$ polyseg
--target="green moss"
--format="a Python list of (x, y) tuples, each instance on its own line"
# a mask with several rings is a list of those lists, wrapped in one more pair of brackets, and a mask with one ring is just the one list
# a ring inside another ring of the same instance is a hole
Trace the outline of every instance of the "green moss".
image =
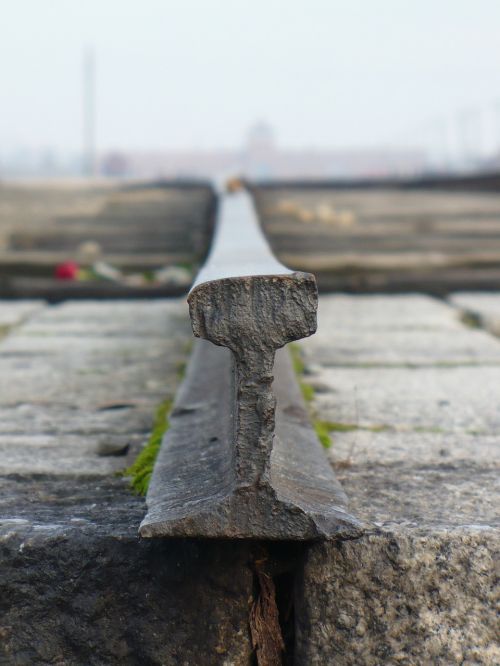
[(303, 381), (299, 381), (299, 385), (301, 389), (304, 400), (309, 403), (313, 401), (314, 395), (314, 390), (312, 386)]
[(475, 313), (468, 311), (464, 311), (460, 318), (463, 324), (470, 328), (481, 328), (482, 324), (481, 317)]
[(300, 348), (297, 344), (292, 343), (288, 346), (290, 353), (293, 367), (298, 379), (299, 384), (303, 397), (306, 402), (311, 402), (314, 397), (314, 391), (313, 387), (303, 380), (303, 375), (305, 374), (306, 368), (303, 358), (302, 352)]
[(188, 271), (192, 274), (194, 274), (195, 270), (198, 271), (198, 265), (193, 263), (194, 262), (179, 262), (181, 263), (176, 263), (175, 266), (176, 267), (182, 268)]
[(123, 472), (123, 475), (131, 477), (130, 480), (131, 486), (137, 494), (144, 495), (146, 494), (152, 474), (154, 464), (162, 442), (163, 437), (169, 426), (168, 416), (172, 407), (172, 400), (168, 398), (157, 407), (152, 431), (149, 439), (147, 443), (131, 466)]
[[(307, 403), (311, 403), (314, 397), (314, 388), (309, 384), (303, 380), (306, 369), (301, 349), (297, 344), (291, 343), (288, 347), (291, 357), (293, 367), (296, 374), (301, 391), (304, 399)], [(329, 434), (328, 423), (317, 419), (311, 414), (311, 421), (317, 436), (323, 447), (330, 448), (332, 444), (332, 440)]]
[(330, 448), (332, 444), (332, 440), (330, 436), (329, 431), (325, 426), (323, 421), (318, 420), (313, 420), (313, 426), (317, 436), (324, 448)]
[(192, 352), (194, 340), (191, 338), (184, 342), (183, 346), (182, 347), (183, 352), (187, 357)]
[(294, 370), (297, 375), (301, 378), (305, 373), (305, 364), (303, 358), (302, 352), (300, 348), (297, 344), (292, 343), (288, 346), (290, 353)]
[(382, 432), (387, 431), (393, 429), (389, 426), (385, 425), (380, 425), (364, 426), (356, 424), (340, 422), (322, 421), (322, 426), (329, 432), (349, 432), (361, 430), (373, 432)]
[(322, 421), (322, 427), (328, 432), (351, 432), (359, 429), (359, 427), (354, 424), (348, 423), (334, 422), (326, 421)]
[(447, 431), (439, 427), (435, 427), (431, 426), (428, 427), (424, 426), (419, 426), (412, 428), (412, 431), (416, 433), (424, 433), (439, 434), (443, 434), (447, 432)]
[[(362, 430), (373, 432), (381, 432), (391, 430), (391, 426), (383, 425), (363, 426), (352, 423), (338, 422), (334, 422), (317, 419), (310, 407), (310, 416), (313, 427), (321, 444), (326, 448), (331, 448), (333, 441), (331, 435), (334, 432), (349, 432)], [(307, 403), (311, 403), (315, 393), (314, 388), (303, 379), (306, 369), (301, 349), (297, 344), (291, 343), (288, 347), (291, 357), (293, 366), (304, 398)]]
[(8, 325), (0, 325), (0, 338), (7, 336), (7, 335), (9, 332), (11, 327)]
[(185, 375), (187, 365), (187, 361), (185, 360), (181, 360), (183, 361), (179, 361), (176, 365), (176, 370), (177, 378), (179, 381), (183, 379)]

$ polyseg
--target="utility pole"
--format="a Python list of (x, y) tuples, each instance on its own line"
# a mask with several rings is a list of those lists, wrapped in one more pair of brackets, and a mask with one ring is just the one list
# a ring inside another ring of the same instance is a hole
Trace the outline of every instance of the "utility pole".
[(83, 119), (84, 123), (83, 132), (83, 174), (92, 179), (96, 174), (96, 148), (95, 115), (96, 100), (95, 97), (95, 56), (93, 48), (89, 48), (84, 52), (83, 83)]
[(494, 123), (493, 136), (493, 149), (494, 155), (500, 157), (500, 100), (496, 100), (493, 104)]

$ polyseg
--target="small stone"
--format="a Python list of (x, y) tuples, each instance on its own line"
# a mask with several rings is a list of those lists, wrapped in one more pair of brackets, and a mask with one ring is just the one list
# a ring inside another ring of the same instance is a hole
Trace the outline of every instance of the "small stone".
[(130, 445), (128, 441), (120, 438), (115, 438), (111, 435), (101, 440), (97, 444), (96, 451), (97, 455), (102, 457), (111, 456), (124, 456), (128, 451)]

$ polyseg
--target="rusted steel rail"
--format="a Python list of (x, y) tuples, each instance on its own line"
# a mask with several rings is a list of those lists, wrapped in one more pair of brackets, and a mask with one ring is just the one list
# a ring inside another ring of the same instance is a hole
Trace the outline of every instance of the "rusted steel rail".
[(261, 231), (250, 196), (242, 191), (221, 196), (215, 240), (211, 252), (188, 297), (192, 326), (197, 342), (171, 416), (171, 426), (165, 437), (156, 463), (147, 497), (148, 512), (139, 529), (143, 537), (177, 536), (276, 539), (313, 539), (336, 535), (351, 536), (359, 531), (359, 524), (346, 510), (346, 497), (334, 476), (310, 423), (288, 352), (281, 349), (287, 343), (313, 334), (316, 329), (317, 292), (314, 275), (290, 271), (274, 258)]

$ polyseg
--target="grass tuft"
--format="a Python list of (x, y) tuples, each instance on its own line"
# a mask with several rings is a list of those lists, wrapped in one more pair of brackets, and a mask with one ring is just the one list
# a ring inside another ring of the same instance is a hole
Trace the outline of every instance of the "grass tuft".
[(169, 426), (168, 416), (172, 407), (172, 399), (166, 399), (157, 407), (152, 431), (147, 443), (130, 467), (123, 471), (123, 476), (129, 476), (131, 486), (136, 493), (140, 495), (146, 495), (149, 485), (155, 461), (161, 445), (163, 437)]
[(332, 445), (332, 439), (330, 436), (328, 428), (326, 428), (324, 422), (318, 420), (314, 420), (313, 423), (314, 429), (319, 440), (325, 449), (329, 449)]
[[(315, 391), (313, 387), (303, 379), (306, 372), (306, 366), (304, 362), (302, 352), (300, 348), (297, 344), (292, 343), (287, 347), (289, 348), (293, 367), (296, 374), (303, 397), (306, 403), (311, 403), (314, 398)], [(311, 422), (318, 438), (324, 448), (330, 448), (332, 445), (332, 439), (330, 436), (329, 423), (315, 418), (310, 407), (310, 414)]]
[(5, 337), (6, 337), (10, 330), (11, 326), (7, 325), (0, 325), (0, 338)]
[(291, 343), (289, 347), (293, 367), (298, 379), (299, 386), (301, 390), (304, 400), (308, 403), (312, 402), (314, 395), (314, 388), (302, 379), (306, 371), (306, 367), (303, 358), (302, 352), (300, 348), (297, 344)]
[(296, 374), (301, 378), (305, 373), (305, 365), (300, 347), (297, 344), (291, 343), (288, 348), (289, 348), (293, 367)]

